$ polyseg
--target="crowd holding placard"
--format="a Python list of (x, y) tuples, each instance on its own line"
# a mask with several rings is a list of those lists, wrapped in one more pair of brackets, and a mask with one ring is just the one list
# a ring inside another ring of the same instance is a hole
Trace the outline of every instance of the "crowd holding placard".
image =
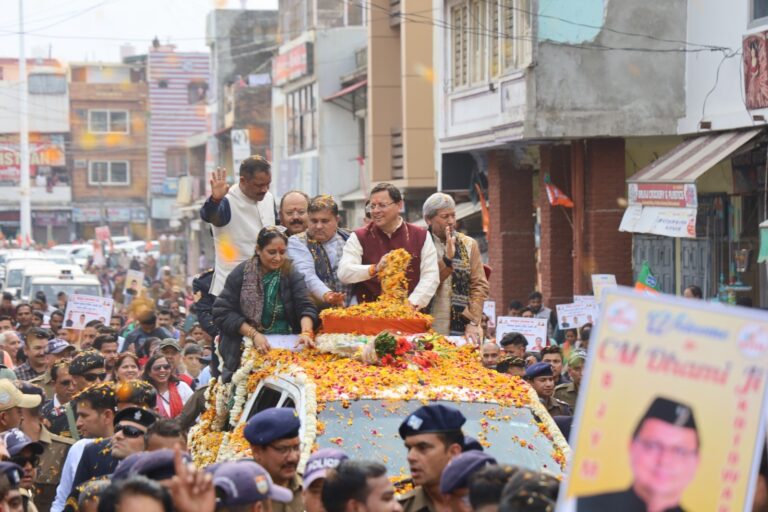
[[(225, 170), (217, 170), (211, 178), (211, 194), (199, 213), (212, 229), (217, 255), (214, 266), (195, 277), (190, 287), (178, 281), (172, 268), (159, 266), (152, 257), (107, 269), (92, 267), (114, 305), (111, 316), (80, 320), (79, 297), (37, 295), (28, 302), (14, 304), (15, 297), (4, 294), (0, 310), (0, 460), (0, 510), (126, 510), (339, 512), (554, 511), (561, 483), (543, 468), (536, 472), (512, 460), (503, 460), (461, 429), (466, 419), (460, 408), (430, 402), (401, 419), (398, 432), (407, 453), (412, 491), (396, 494), (384, 463), (351, 458), (343, 449), (320, 449), (300, 468), (300, 419), (290, 407), (267, 408), (251, 416), (243, 432), (253, 458), (195, 467), (186, 453), (187, 433), (206, 408), (206, 389), (213, 378), (227, 384), (242, 365), (243, 337), (250, 339), (256, 351), (268, 358), (277, 337), (291, 336), (303, 350), (314, 350), (323, 310), (375, 301), (383, 291), (379, 276), (393, 250), (404, 249), (412, 256), (406, 272), (408, 306), (433, 317), (432, 329), (449, 339), (476, 347), (478, 367), (526, 381), (567, 440), (571, 430), (599, 307), (591, 296), (579, 296), (558, 311), (545, 306), (547, 298), (537, 291), (519, 290), (521, 300), (488, 308), (490, 268), (484, 265), (477, 242), (460, 231), (452, 197), (436, 192), (422, 205), (427, 230), (401, 218), (403, 199), (397, 187), (383, 182), (370, 190), (364, 226), (339, 226), (339, 206), (331, 196), (309, 197), (301, 191), (288, 192), (277, 204), (270, 192), (271, 170), (268, 160), (252, 156), (241, 163), (238, 183), (228, 186)], [(698, 454), (698, 444), (684, 449), (652, 439), (654, 428), (663, 430), (665, 443), (680, 435), (697, 441), (695, 416), (682, 401), (653, 401), (636, 426), (636, 449), (671, 458)], [(683, 483), (676, 489), (669, 474), (658, 488), (652, 479), (614, 495), (581, 499), (578, 510), (679, 511)], [(753, 510), (768, 508), (767, 461), (763, 455)], [(483, 310), (502, 313), (490, 319)], [(696, 286), (685, 292), (695, 298)]]

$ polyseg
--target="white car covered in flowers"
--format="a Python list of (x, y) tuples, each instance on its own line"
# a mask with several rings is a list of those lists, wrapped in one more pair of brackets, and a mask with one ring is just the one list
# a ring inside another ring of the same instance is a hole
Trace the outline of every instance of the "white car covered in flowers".
[[(356, 358), (315, 350), (294, 351), (274, 349), (265, 356), (258, 354), (246, 338), (243, 364), (230, 385), (210, 384), (208, 396), (208, 408), (190, 434), (190, 450), (199, 465), (251, 455), (242, 427), (253, 414), (270, 407), (289, 407), (297, 410), (301, 418), (302, 467), (313, 450), (326, 447), (341, 448), (351, 457), (378, 460), (386, 463), (391, 474), (407, 477), (406, 451), (398, 434), (398, 426), (407, 415), (425, 403), (442, 403), (459, 408), (468, 419), (463, 429), (466, 435), (474, 437), (500, 461), (561, 475), (570, 453), (567, 443), (531, 388), (521, 379), (485, 369), (480, 363), (476, 349), (468, 346), (458, 347), (439, 337), (430, 338), (427, 350), (413, 350), (418, 342), (397, 337), (394, 342), (399, 355), (383, 363), (369, 364)], [(404, 356), (410, 346), (410, 356)]]

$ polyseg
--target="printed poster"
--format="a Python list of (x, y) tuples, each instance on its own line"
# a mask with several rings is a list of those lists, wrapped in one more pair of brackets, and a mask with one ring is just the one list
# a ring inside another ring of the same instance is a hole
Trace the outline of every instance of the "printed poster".
[(129, 305), (134, 298), (141, 296), (144, 288), (144, 273), (140, 271), (128, 269), (126, 273), (124, 284), (124, 289), (125, 305)]
[(483, 306), (483, 312), (486, 316), (488, 318), (487, 325), (488, 328), (494, 328), (496, 325), (496, 305), (495, 301), (485, 300)]
[(666, 510), (705, 511), (750, 511), (764, 435), (766, 377), (768, 372), (768, 315), (756, 310), (666, 296), (649, 297), (624, 287), (608, 293), (603, 303), (600, 321), (592, 336), (571, 438), (573, 454), (568, 474), (560, 490), (557, 512), (609, 512), (640, 509), (630, 503), (653, 501)]
[(609, 274), (594, 274), (591, 276), (592, 280), (593, 295), (599, 304), (601, 301), (603, 291), (609, 289), (615, 289), (617, 286), (615, 275)]
[(594, 324), (597, 317), (597, 310), (592, 303), (573, 303), (571, 304), (562, 304), (556, 305), (556, 309), (558, 320), (558, 328), (561, 330), (578, 328), (587, 323)]
[(107, 325), (111, 317), (113, 308), (113, 299), (104, 297), (73, 294), (68, 297), (67, 306), (65, 313), (64, 327), (79, 330), (84, 329), (87, 323), (93, 320), (98, 320)]
[(496, 342), (500, 342), (504, 335), (511, 332), (518, 332), (524, 335), (528, 342), (527, 350), (533, 352), (538, 352), (543, 348), (550, 345), (547, 336), (547, 319), (500, 316), (497, 318), (496, 331)]

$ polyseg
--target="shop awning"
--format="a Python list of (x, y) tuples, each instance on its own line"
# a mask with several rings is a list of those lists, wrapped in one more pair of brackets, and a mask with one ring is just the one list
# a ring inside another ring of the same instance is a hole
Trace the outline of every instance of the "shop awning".
[(628, 183), (694, 183), (696, 179), (755, 137), (762, 129), (755, 129), (744, 131), (731, 131), (708, 134), (687, 140), (628, 179)]
[(692, 138), (680, 144), (674, 149), (632, 176), (627, 180), (628, 186), (629, 205), (623, 216), (619, 230), (624, 232), (643, 233), (682, 238), (696, 238), (697, 198), (696, 179), (750, 141), (763, 130), (758, 128), (749, 130), (718, 132)]
[(359, 110), (367, 107), (367, 78), (358, 82), (352, 84), (323, 99), (336, 104), (341, 107), (354, 113)]

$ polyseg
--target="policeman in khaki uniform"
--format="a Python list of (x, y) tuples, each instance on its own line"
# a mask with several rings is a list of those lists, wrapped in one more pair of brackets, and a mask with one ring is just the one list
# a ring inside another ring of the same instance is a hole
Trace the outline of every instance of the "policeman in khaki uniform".
[(415, 488), (399, 499), (404, 512), (441, 512), (450, 510), (449, 503), (440, 491), (440, 482), (443, 471), (451, 459), (462, 453), (464, 444), (464, 435), (461, 429), (466, 419), (459, 410), (440, 404), (422, 406), (408, 416), (399, 427), (399, 433), (408, 452), (407, 458), (411, 473), (411, 478)]
[(576, 350), (571, 356), (568, 365), (568, 373), (572, 382), (560, 384), (555, 387), (554, 397), (557, 399), (567, 403), (573, 409), (575, 409), (577, 399), (584, 365), (587, 357), (586, 352), (581, 350)]
[(565, 402), (554, 397), (555, 382), (554, 375), (551, 364), (543, 362), (530, 365), (526, 370), (524, 378), (536, 392), (540, 400), (551, 416), (570, 416), (573, 414), (569, 405)]
[(304, 512), (304, 505), (302, 497), (302, 481), (297, 472), (298, 464), (300, 458), (301, 442), (299, 437), (300, 421), (295, 410), (288, 408), (268, 408), (256, 414), (249, 419), (244, 429), (244, 437), (250, 443), (253, 459), (268, 472), (274, 484), (287, 488), (294, 495), (291, 502), (280, 502), (272, 501), (272, 512)]

